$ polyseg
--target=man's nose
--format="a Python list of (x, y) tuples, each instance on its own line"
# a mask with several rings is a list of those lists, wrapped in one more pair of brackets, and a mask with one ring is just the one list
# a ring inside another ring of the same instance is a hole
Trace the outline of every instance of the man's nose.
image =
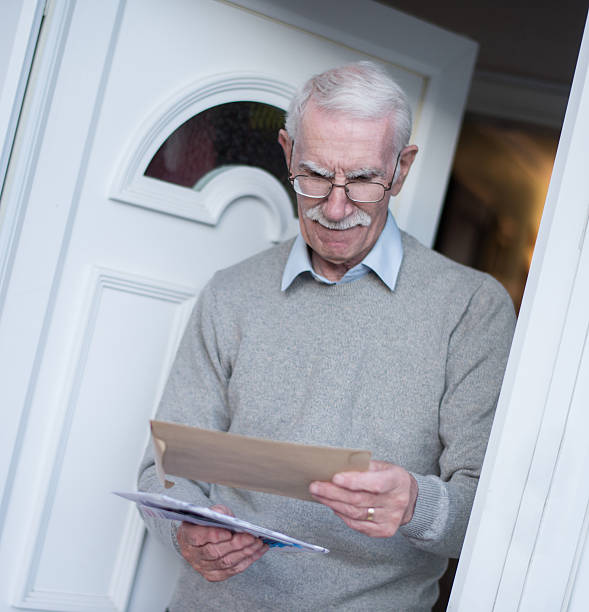
[(334, 184), (331, 191), (326, 200), (323, 206), (323, 212), (326, 218), (332, 221), (338, 221), (350, 215), (353, 211), (353, 204), (346, 195), (345, 188), (342, 184)]

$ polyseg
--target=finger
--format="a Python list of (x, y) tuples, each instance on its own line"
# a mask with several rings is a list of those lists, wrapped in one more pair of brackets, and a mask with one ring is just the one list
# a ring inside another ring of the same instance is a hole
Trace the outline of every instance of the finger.
[(371, 537), (379, 537), (383, 538), (388, 537), (392, 537), (396, 532), (398, 528), (398, 524), (392, 523), (377, 523), (373, 521), (359, 520), (355, 520), (343, 515), (339, 515), (336, 511), (336, 515), (340, 517), (345, 524), (356, 531), (357, 531)]
[(346, 515), (336, 512), (334, 513), (341, 519), (350, 527), (354, 529), (363, 533), (369, 534), (376, 531), (378, 529), (377, 524), (373, 521), (368, 521), (361, 519), (355, 519)]
[(202, 551), (198, 551), (200, 554), (200, 559), (202, 566), (211, 569), (229, 569), (240, 563), (245, 559), (256, 554), (266, 546), (260, 539), (257, 539), (247, 546), (239, 548), (232, 549), (222, 555), (217, 556), (216, 551), (206, 549), (211, 545), (207, 545)]
[(351, 506), (347, 504), (336, 503), (329, 504), (329, 506), (340, 518), (345, 517), (353, 521), (371, 522), (372, 523), (376, 522), (376, 514), (377, 516), (376, 508), (372, 506), (367, 507), (361, 506)]
[(378, 505), (377, 496), (372, 493), (364, 491), (356, 491), (338, 486), (328, 482), (315, 482), (310, 485), (310, 491), (312, 495), (322, 503), (326, 503), (326, 500), (337, 502), (341, 502), (359, 507), (365, 506), (366, 507)]
[(210, 509), (223, 514), (233, 517), (235, 516), (231, 510), (227, 507), (221, 504), (216, 504), (218, 505), (212, 505)]
[(196, 547), (197, 553), (202, 559), (209, 560), (214, 560), (222, 558), (232, 553), (249, 550), (252, 547), (259, 547), (262, 541), (258, 538), (246, 533), (233, 534), (231, 540), (218, 543), (208, 543), (202, 546)]
[(343, 488), (355, 491), (368, 491), (374, 493), (381, 493), (387, 490), (394, 488), (394, 482), (390, 475), (383, 471), (377, 472), (344, 472), (336, 474), (331, 481), (336, 485)]
[(208, 543), (218, 543), (231, 540), (233, 536), (232, 532), (226, 529), (192, 524), (187, 522), (182, 522), (177, 533), (177, 537), (188, 546), (202, 546)]
[(391, 491), (399, 487), (407, 486), (410, 476), (405, 470), (389, 463), (386, 469), (380, 468), (365, 472), (342, 472), (337, 474), (333, 477), (332, 482), (337, 485), (352, 490), (359, 490), (368, 491), (377, 494)]
[(261, 549), (229, 568), (223, 569), (213, 569), (201, 571), (201, 573), (208, 581), (215, 582), (221, 581), (242, 572), (252, 565), (256, 561), (262, 557), (267, 551), (269, 547), (265, 544)]
[(384, 461), (374, 460), (370, 460), (369, 464), (369, 468), (368, 471), (381, 471), (389, 469), (389, 468), (395, 464), (392, 464)]
[[(376, 522), (377, 508), (370, 506), (356, 506), (337, 501), (325, 500), (323, 503), (334, 511), (340, 518), (345, 517), (357, 521), (365, 521)], [(373, 511), (369, 512), (369, 507)]]

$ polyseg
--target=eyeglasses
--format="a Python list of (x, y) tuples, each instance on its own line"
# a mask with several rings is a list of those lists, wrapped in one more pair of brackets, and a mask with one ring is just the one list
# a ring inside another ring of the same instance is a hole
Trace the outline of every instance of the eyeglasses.
[[(347, 198), (354, 202), (366, 204), (379, 202), (384, 198), (386, 193), (392, 186), (400, 155), (399, 152), (396, 162), (392, 181), (387, 185), (370, 181), (358, 181), (356, 180), (348, 181), (343, 184), (336, 184), (330, 178), (305, 175), (297, 175), (293, 177), (290, 171), (290, 163), (289, 166), (289, 180), (295, 192), (300, 195), (315, 199), (324, 199), (328, 197), (334, 187), (339, 187), (344, 188)], [(291, 151), (291, 162), (294, 146), (294, 142), (293, 140)]]

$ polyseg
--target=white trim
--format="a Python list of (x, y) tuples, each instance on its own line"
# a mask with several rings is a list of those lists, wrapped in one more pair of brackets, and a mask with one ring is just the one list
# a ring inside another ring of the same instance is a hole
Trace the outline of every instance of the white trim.
[[(535, 477), (524, 492), (520, 513), (523, 517), (531, 515), (532, 492), (543, 500), (538, 528), (524, 576), (525, 580), (520, 604), (523, 609), (566, 609), (573, 589), (587, 534), (587, 512), (589, 501), (589, 447), (586, 434), (589, 423), (589, 345), (588, 341), (589, 323), (589, 243), (584, 250), (578, 268), (563, 335), (547, 401), (546, 412), (533, 461), (531, 474)], [(521, 541), (522, 525), (517, 525), (514, 534), (514, 542)], [(551, 576), (549, 589), (543, 586), (547, 576)], [(519, 571), (519, 567), (510, 560), (506, 568), (513, 566)]]
[(152, 114), (137, 131), (135, 137), (125, 149), (122, 159), (114, 163), (114, 168), (120, 168), (113, 181), (109, 195), (110, 199), (177, 216), (190, 220), (215, 226), (227, 206), (240, 197), (251, 195), (260, 199), (273, 215), (274, 221), (270, 230), (270, 241), (280, 241), (289, 236), (293, 218), (291, 202), (285, 190), (275, 178), (263, 170), (247, 167), (231, 167), (223, 170), (225, 178), (232, 177), (234, 189), (218, 189), (220, 171), (201, 189), (192, 189), (157, 180), (143, 175), (145, 170), (159, 148), (172, 132), (190, 118), (209, 108), (228, 102), (243, 101), (254, 101), (273, 105), (285, 109), (294, 93), (294, 87), (265, 75), (238, 72), (212, 76), (186, 86), (156, 110)]
[(68, 373), (58, 405), (64, 407), (62, 414), (55, 414), (53, 418), (54, 428), (44, 458), (40, 463), (44, 466), (43, 473), (39, 480), (43, 485), (39, 487), (35, 515), (27, 530), (28, 538), (21, 566), (16, 582), (14, 605), (18, 607), (31, 607), (55, 611), (100, 610), (110, 610), (122, 612), (126, 607), (132, 588), (144, 531), (143, 522), (133, 506), (129, 507), (116, 561), (113, 565), (109, 592), (101, 595), (71, 592), (47, 591), (35, 587), (37, 569), (43, 552), (47, 526), (50, 522), (53, 505), (76, 408), (103, 294), (105, 290), (113, 290), (180, 305), (170, 335), (169, 349), (164, 358), (168, 362), (165, 371), (169, 370), (177, 343), (195, 298), (194, 290), (163, 281), (97, 267), (93, 269), (90, 278), (87, 305), (81, 320), (77, 347), (73, 350)]
[(470, 91), (466, 105), (466, 111), (499, 118), (553, 127), (560, 130), (565, 114), (569, 92), (569, 86), (545, 82), (537, 80), (481, 71), (475, 71)]
[(14, 140), (17, 125), (29, 76), (43, 16), (46, 0), (21, 0), (19, 20), (15, 30), (14, 39), (10, 55), (7, 61), (8, 66), (4, 80), (0, 84), (0, 193), (1, 193)]
[(234, 72), (221, 75), (214, 75), (190, 84), (174, 94), (152, 113), (136, 131), (133, 139), (126, 147), (121, 159), (113, 166), (120, 169), (114, 178), (112, 184), (113, 200), (133, 183), (135, 176), (142, 174), (161, 145), (172, 132), (190, 118), (211, 107), (228, 102), (241, 101), (254, 101), (273, 105), (285, 110), (294, 92), (294, 88), (288, 84), (260, 74)]
[(15, 607), (55, 612), (124, 612), (124, 609), (119, 607), (111, 600), (109, 596), (90, 594), (57, 592), (41, 590), (31, 592), (26, 601), (13, 604)]
[[(535, 251), (494, 424), (449, 607), (451, 611), (492, 610), (536, 610), (529, 593), (535, 588), (542, 597), (541, 609), (555, 609), (554, 604), (567, 596), (562, 584), (573, 584), (577, 561), (571, 561), (571, 548), (551, 548), (550, 528), (568, 545), (582, 536), (587, 487), (572, 481), (564, 482), (567, 495), (555, 499), (554, 495), (563, 490), (558, 475), (574, 473), (579, 458), (565, 453), (575, 438), (573, 422), (578, 427), (579, 412), (584, 431), (589, 424), (586, 405), (580, 407), (576, 374), (582, 375), (584, 345), (589, 323), (589, 293), (585, 277), (588, 271), (589, 245), (584, 236), (589, 204), (586, 196), (589, 120), (589, 31), (586, 27)], [(537, 571), (548, 556), (551, 564), (549, 571)], [(556, 521), (553, 508), (556, 501), (561, 511)], [(576, 483), (580, 492), (574, 496), (570, 494)], [(584, 453), (587, 445), (584, 439), (579, 450)]]
[(120, 541), (117, 558), (112, 569), (111, 580), (108, 592), (108, 597), (113, 603), (115, 608), (122, 612), (126, 610), (132, 591), (142, 546), (146, 531), (145, 525), (135, 506), (131, 506), (128, 511), (126, 524), (123, 531), (123, 535)]
[(15, 254), (38, 158), (49, 111), (75, 3), (74, 0), (64, 0), (52, 6), (51, 25), (48, 29), (47, 38), (42, 44), (43, 49), (35, 66), (35, 89), (26, 105), (26, 120), (19, 135), (19, 155), (15, 163), (8, 191), (2, 194), (3, 219), (0, 225), (0, 317), (2, 312), (13, 261)]
[(459, 129), (462, 119), (462, 112), (456, 116), (456, 109), (463, 111), (477, 52), (477, 46), (473, 43), (466, 44), (456, 52), (454, 57), (444, 59), (444, 63), (433, 69), (429, 75), (429, 83), (422, 97), (420, 114), (412, 140), (419, 145), (420, 150), (393, 209), (400, 226), (420, 240), (425, 245), (432, 246), (434, 241), (459, 134)]
[[(43, 321), (35, 328), (34, 339), (27, 345), (26, 360), (18, 361), (18, 368), (27, 372), (26, 386), (17, 388), (4, 378), (9, 393), (19, 398), (4, 415), (2, 424), (5, 432), (15, 432), (1, 448), (0, 464), (6, 477), (1, 480), (2, 496), (0, 503), (0, 531), (5, 531), (3, 541), (13, 536), (4, 530), (14, 502), (13, 492), (19, 488), (17, 471), (21, 462), (27, 434), (31, 427), (31, 413), (65, 261), (81, 188), (91, 147), (112, 56), (123, 12), (124, 0), (111, 3), (112, 28), (107, 29), (103, 48), (90, 58), (96, 61), (97, 69), (92, 72), (96, 90), (90, 90), (89, 103), (83, 108), (88, 114), (80, 113), (83, 128), (72, 133), (72, 147), (79, 147), (80, 167), (75, 169), (77, 178), (71, 191), (68, 184), (62, 193), (72, 205), (58, 210), (51, 220), (51, 225), (45, 228), (47, 239), (40, 245), (38, 257), (45, 257), (49, 267), (47, 281), (35, 295), (35, 321)], [(13, 262), (24, 232), (22, 226), (28, 207), (39, 202), (30, 203), (32, 189), (37, 177), (39, 160), (43, 158), (44, 132), (51, 112), (55, 94), (59, 97), (63, 66), (75, 64), (75, 59), (64, 56), (64, 49), (72, 33), (70, 26), (80, 5), (73, 0), (59, 0), (50, 4), (46, 25), (43, 29), (39, 61), (32, 67), (35, 84), (25, 102), (25, 115), (21, 120), (15, 153), (9, 172), (9, 184), (3, 195), (4, 201), (8, 201), (14, 216), (10, 235), (2, 234), (9, 242), (1, 244), (5, 273), (0, 279), (0, 322), (4, 330), (9, 329), (16, 319), (5, 317), (6, 312), (15, 314), (14, 301), (19, 302), (20, 295), (10, 294), (10, 309), (3, 311), (4, 301), (12, 273)], [(20, 557), (28, 554), (29, 549), (20, 548), (7, 550), (3, 545), (3, 557), (15, 560), (2, 569), (16, 569)], [(19, 510), (25, 516), (36, 508), (28, 500)], [(31, 592), (32, 597), (43, 597), (42, 593), (21, 584), (21, 592)], [(21, 267), (17, 274), (29, 274), (34, 278), (35, 271), (28, 268), (23, 272)], [(4, 346), (3, 357), (13, 350), (11, 346)], [(31, 266), (35, 265), (32, 257)]]
[[(44, 32), (45, 39), (43, 45), (44, 50), (34, 68), (37, 85), (25, 103), (26, 121), (22, 122), (18, 137), (19, 155), (12, 163), (8, 179), (9, 183), (3, 192), (1, 205), (4, 209), (4, 217), (0, 229), (0, 320), (2, 317), (13, 265), (16, 254), (42, 144), (46, 122), (49, 112), (74, 8), (74, 0), (63, 0), (62, 2), (53, 4), (50, 22)], [(29, 386), (25, 403), (18, 418), (18, 425), (12, 448), (3, 449), (7, 454), (9, 465), (6, 477), (0, 483), (0, 532), (3, 528), (15, 472), (26, 427), (32, 390)], [(31, 380), (35, 380), (39, 363), (39, 351), (31, 368), (33, 372)]]
[[(479, 47), (475, 42), (372, 0), (362, 0), (362, 19), (358, 15), (358, 6), (351, 2), (341, 2), (337, 0), (299, 0), (295, 3), (290, 0), (220, 0), (228, 4), (241, 7), (339, 43), (350, 48), (366, 53), (381, 61), (386, 60), (413, 71), (421, 76), (434, 75), (447, 69), (447, 63), (460, 58), (467, 49), (475, 50)], [(414, 37), (416, 25), (430, 44), (424, 45)], [(391, 50), (391, 39), (395, 39), (395, 47), (406, 52)], [(440, 49), (444, 49), (444, 53), (440, 55)]]

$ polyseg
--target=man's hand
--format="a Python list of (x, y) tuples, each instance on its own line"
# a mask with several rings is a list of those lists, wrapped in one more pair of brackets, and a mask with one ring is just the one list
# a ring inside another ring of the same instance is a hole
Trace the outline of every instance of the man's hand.
[[(177, 532), (177, 539), (182, 555), (194, 569), (210, 582), (222, 581), (243, 571), (260, 558), (270, 548), (262, 540), (250, 534), (244, 533), (234, 533), (226, 529), (209, 527), (182, 522)], [(210, 508), (232, 516), (231, 512), (225, 506), (218, 505)]]
[(392, 537), (400, 526), (409, 522), (413, 516), (418, 492), (417, 482), (407, 471), (399, 466), (380, 461), (371, 461), (367, 472), (343, 472), (335, 475), (331, 482), (315, 482), (310, 484), (310, 491), (314, 498), (331, 508), (349, 527), (372, 537)]

